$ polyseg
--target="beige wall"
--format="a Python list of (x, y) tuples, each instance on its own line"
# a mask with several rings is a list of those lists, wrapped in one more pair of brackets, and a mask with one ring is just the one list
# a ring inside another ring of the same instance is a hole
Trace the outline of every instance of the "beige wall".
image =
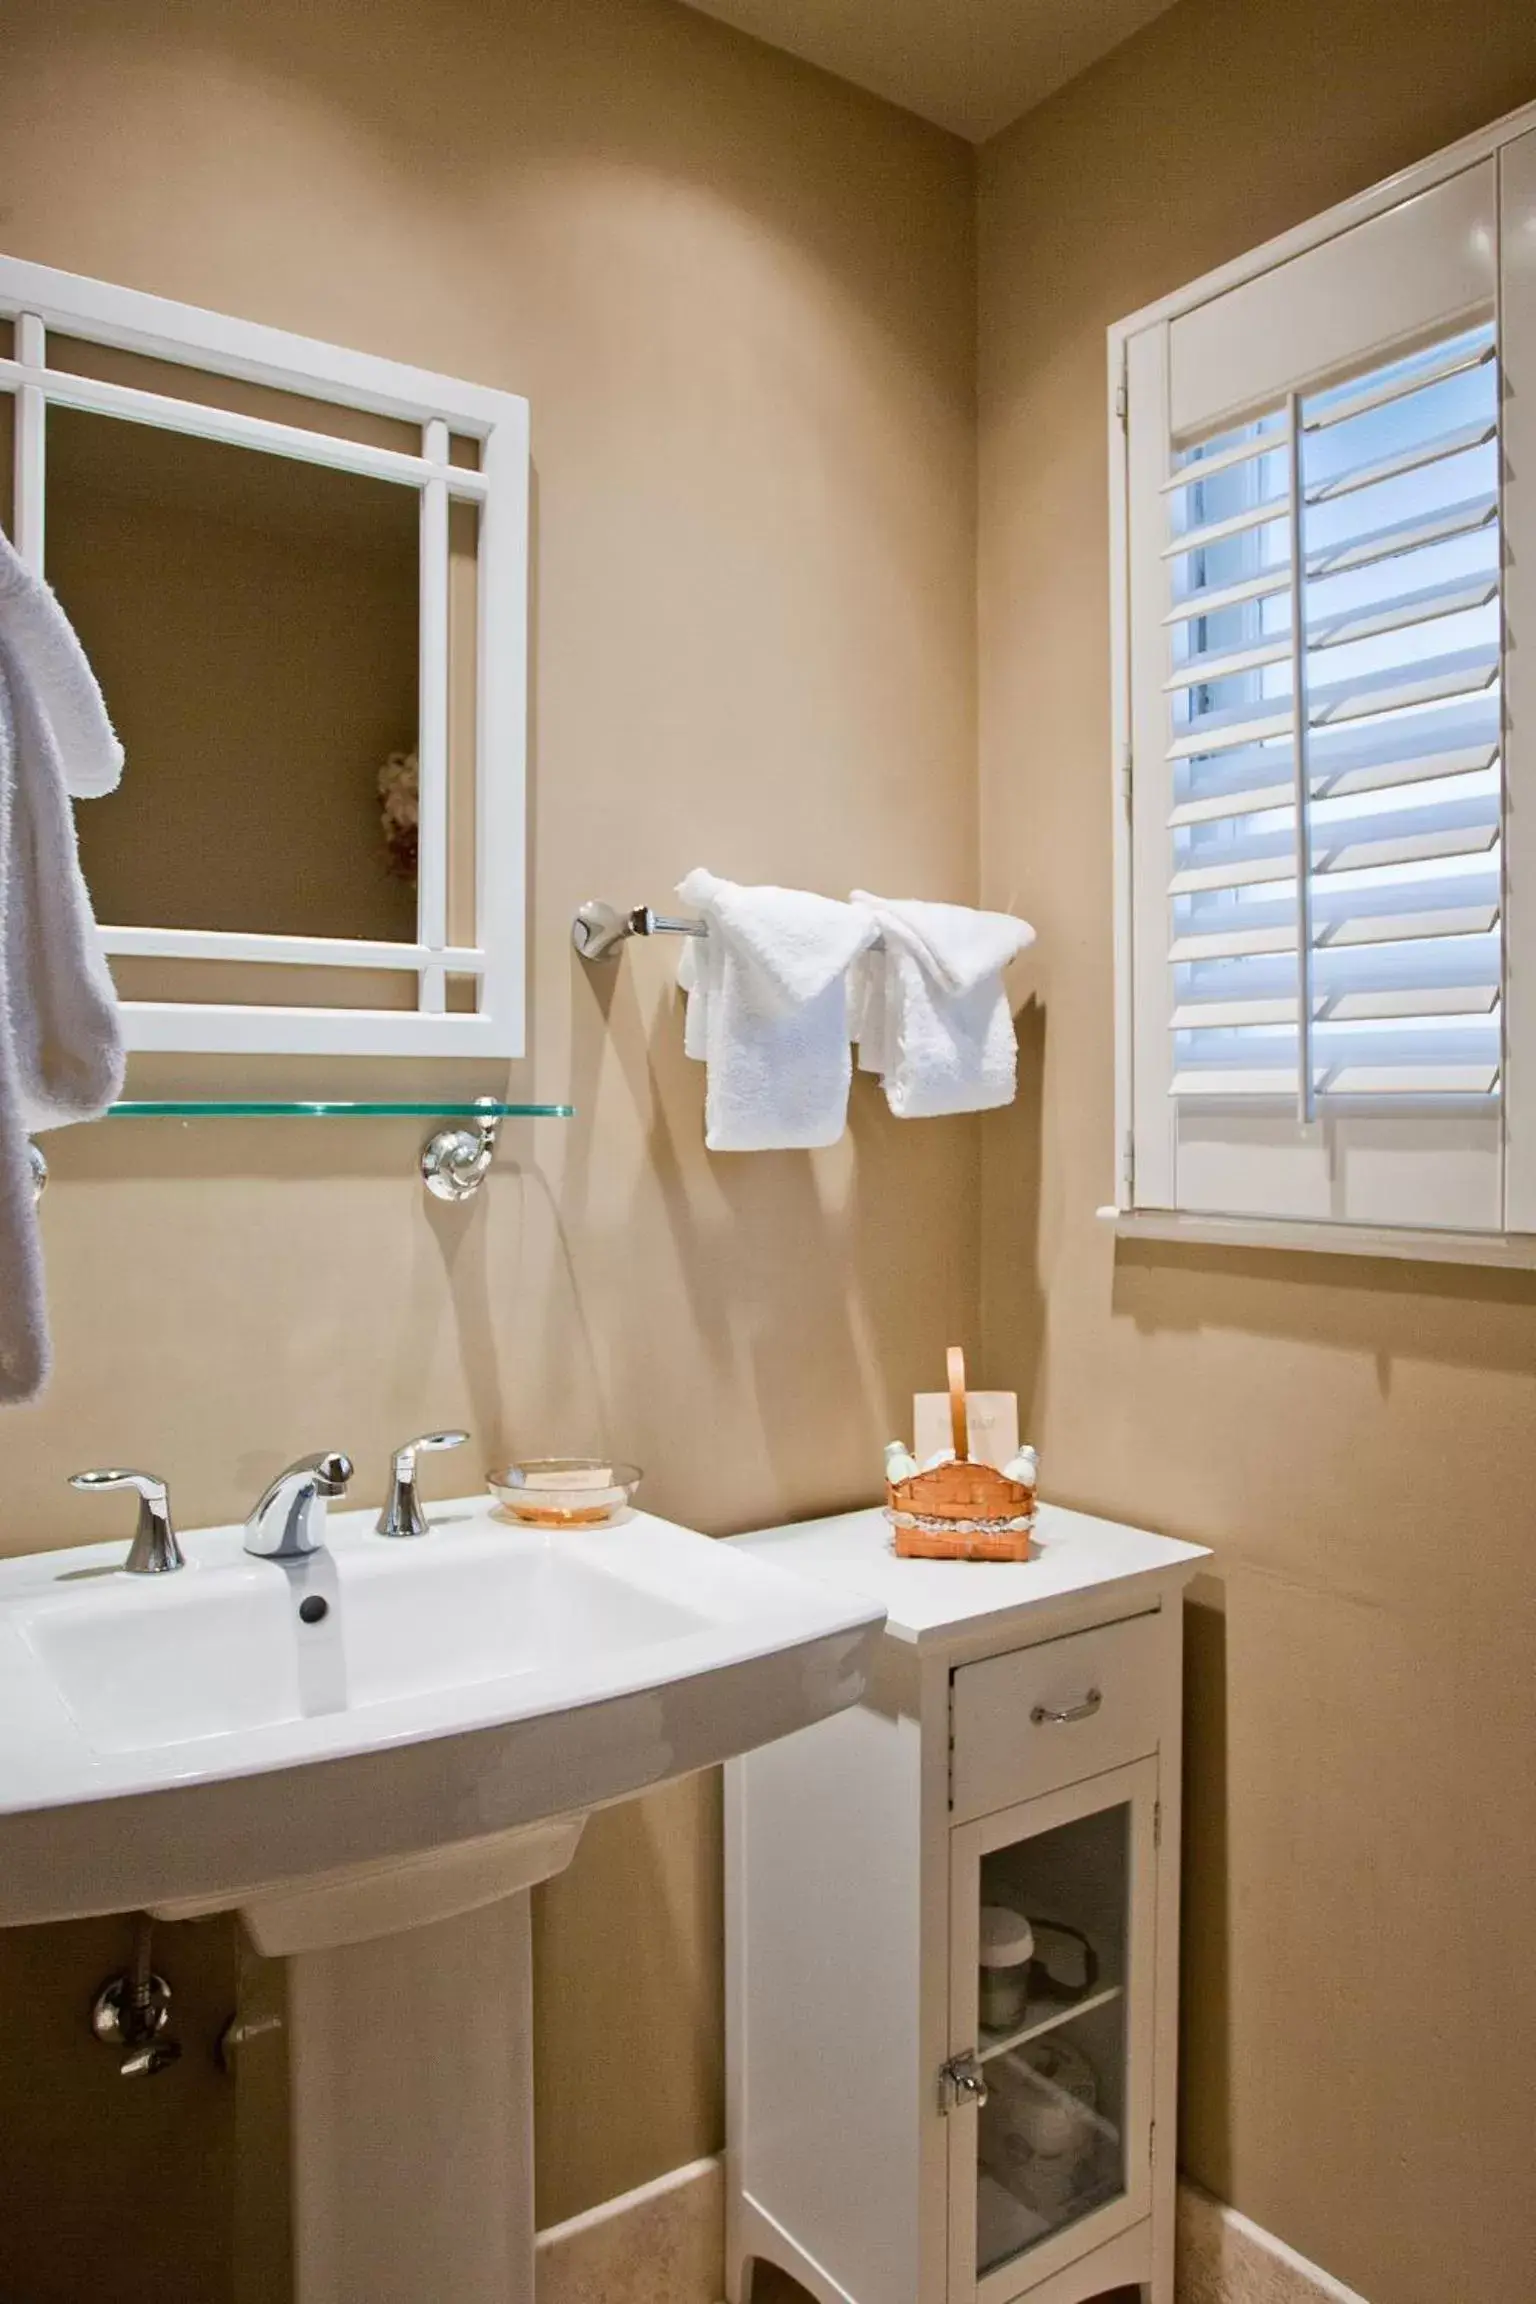
[[(489, 1192), (461, 1213), (425, 1200), (414, 1123), (111, 1123), (56, 1146), (46, 1228), (59, 1372), (43, 1406), (0, 1419), (1, 1546), (17, 1550), (102, 1536), (114, 1520), (62, 1486), (74, 1466), (128, 1458), (168, 1472), (185, 1525), (238, 1515), (276, 1464), (309, 1445), (344, 1443), (376, 1498), (389, 1444), (434, 1422), (473, 1425), (477, 1466), (506, 1449), (609, 1447), (649, 1466), (646, 1502), (715, 1531), (858, 1500), (941, 1344), (974, 1325), (977, 1132), (965, 1121), (902, 1130), (861, 1083), (850, 1142), (826, 1156), (708, 1160), (701, 1145), (702, 1074), (683, 1059), (668, 948), (639, 949), (600, 982), (571, 958), (567, 923), (582, 897), (662, 900), (690, 864), (840, 892), (861, 881), (966, 898), (975, 885), (972, 158), (960, 144), (663, 0), (420, 0), (420, 5), (24, 0), (7, 10), (0, 84), (0, 245), (20, 256), (116, 279), (527, 393), (535, 441), (532, 1051), (512, 1085), (578, 1103), (576, 1123), (513, 1127)], [(705, 1781), (595, 1821), (572, 1873), (544, 1898), (538, 1937), (539, 2216), (550, 2222), (720, 2142), (717, 1795)], [(103, 2291), (84, 2191), (104, 2178), (137, 2203), (110, 2293), (125, 2304), (189, 2221), (223, 2216), (229, 2132), (202, 2083), (172, 2074), (131, 2122), (109, 2065), (74, 2046), (105, 1947), (92, 1928), (0, 1940), (0, 2132), (6, 2137), (0, 2292), (43, 2304)], [(377, 1083), (384, 1068), (186, 1065), (183, 1080)], [(399, 1086), (501, 1087), (474, 1071), (393, 1068)], [(24, 1996), (35, 2006), (24, 2050), (10, 2027)]]
[(1115, 1247), (1092, 1213), (1113, 1191), (1104, 328), (1115, 318), (1536, 94), (1536, 17), (1525, 0), (1392, 7), (1384, 0), (1189, 0), (983, 152), (980, 172), (982, 840), (986, 892), (1018, 902), (1040, 928), (1026, 1036), (1031, 1093), (984, 1130), (984, 1337), (995, 1378), (1033, 1370), (1032, 1426), (1050, 1495), (1210, 1543), (1218, 1557), (1193, 1613), (1184, 2159), (1196, 2177), (1379, 2304), (1531, 2304), (1536, 2234), (1530, 2166), (1536, 2026), (1529, 1916), (1536, 1897), (1536, 1657), (1531, 1584), (1536, 1511), (1536, 1285), (1528, 1279), (1348, 1260)]

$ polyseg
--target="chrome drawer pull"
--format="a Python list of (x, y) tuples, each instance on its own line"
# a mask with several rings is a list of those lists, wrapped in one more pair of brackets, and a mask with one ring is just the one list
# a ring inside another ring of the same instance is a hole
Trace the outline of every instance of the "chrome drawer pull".
[(1030, 1719), (1035, 1724), (1068, 1724), (1092, 1717), (1100, 1708), (1103, 1700), (1101, 1690), (1095, 1687), (1089, 1690), (1082, 1702), (1064, 1709), (1054, 1709), (1038, 1704), (1031, 1709)]

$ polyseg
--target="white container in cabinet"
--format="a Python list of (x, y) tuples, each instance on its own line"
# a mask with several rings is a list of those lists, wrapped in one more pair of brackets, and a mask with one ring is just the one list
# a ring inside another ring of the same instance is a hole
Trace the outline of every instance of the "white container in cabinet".
[[(729, 1765), (727, 1775), (728, 2294), (746, 2304), (756, 2261), (778, 2264), (826, 2304), (1073, 2304), (1136, 2283), (1148, 2304), (1173, 2304), (1182, 1591), (1206, 1554), (1198, 1546), (1042, 1505), (1037, 1558), (1019, 1565), (898, 1561), (883, 1513), (872, 1509), (735, 1539), (787, 1569), (882, 1602), (888, 1626), (861, 1704)], [(1038, 1954), (1019, 2021), (995, 2034), (982, 2029), (978, 1999), (980, 1911), (1000, 1903), (1034, 1924)]]

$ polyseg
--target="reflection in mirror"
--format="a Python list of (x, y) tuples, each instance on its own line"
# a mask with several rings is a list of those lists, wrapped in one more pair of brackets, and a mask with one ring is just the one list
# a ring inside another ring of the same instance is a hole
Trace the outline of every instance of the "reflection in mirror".
[(414, 750), (417, 722), (419, 496), (410, 487), (55, 406), (48, 413), (48, 573), (96, 668), (128, 757), (120, 791), (78, 813), (82, 863), (102, 923), (412, 942), (416, 935), (416, 887), (385, 839), (377, 775), (390, 753)]

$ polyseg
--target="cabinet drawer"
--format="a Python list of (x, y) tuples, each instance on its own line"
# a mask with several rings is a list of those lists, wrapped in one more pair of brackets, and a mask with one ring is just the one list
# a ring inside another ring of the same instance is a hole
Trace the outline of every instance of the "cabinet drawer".
[(1152, 1613), (991, 1658), (954, 1671), (951, 1809), (957, 1818), (984, 1814), (1150, 1754), (1157, 1746), (1161, 1616)]

